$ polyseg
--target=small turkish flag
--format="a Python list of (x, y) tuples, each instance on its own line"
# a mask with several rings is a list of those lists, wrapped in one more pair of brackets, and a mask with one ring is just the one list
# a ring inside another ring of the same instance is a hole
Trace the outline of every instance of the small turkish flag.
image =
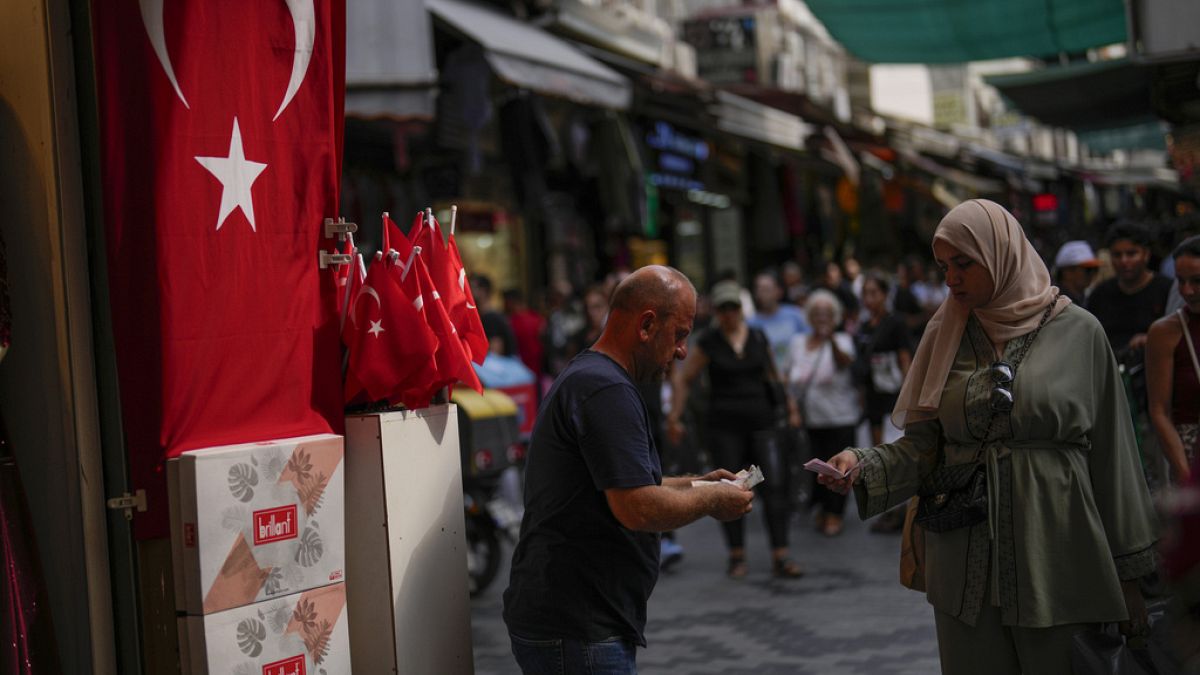
[(473, 362), (482, 365), (489, 351), (489, 345), (468, 279), (468, 276), (453, 234), (450, 233), (447, 252), (458, 288), (463, 297), (462, 303), (455, 305), (451, 313), (451, 317), (465, 342), (469, 345)]
[(483, 387), (471, 364), (470, 357), (454, 326), (421, 258), (422, 254), (415, 249), (407, 266), (394, 268), (403, 278), (404, 290), (411, 296), (420, 296), (423, 300), (423, 312), (427, 323), (439, 340), (438, 350), (435, 359), (445, 386), (460, 382), (481, 393)]
[[(438, 339), (426, 324), (413, 300), (406, 295), (384, 260), (378, 258), (368, 271), (366, 280), (350, 304), (343, 338), (350, 347), (349, 371), (365, 390), (371, 400), (395, 400), (401, 391), (428, 388), (438, 377), (434, 357), (438, 347)], [(401, 401), (409, 408), (428, 406), (428, 398), (410, 398)]]

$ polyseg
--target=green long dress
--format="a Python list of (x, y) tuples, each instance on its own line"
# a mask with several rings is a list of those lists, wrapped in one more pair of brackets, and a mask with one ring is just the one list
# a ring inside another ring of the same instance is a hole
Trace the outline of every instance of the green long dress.
[[(868, 518), (912, 497), (925, 477), (944, 459), (947, 465), (983, 461), (988, 466), (990, 519), (975, 526), (941, 533), (926, 532), (926, 598), (937, 609), (974, 627), (984, 602), (1000, 608), (1003, 625), (1036, 628), (1066, 624), (1121, 621), (1128, 617), (1119, 581), (1137, 578), (1154, 570), (1155, 517), (1138, 457), (1126, 401), (1112, 352), (1100, 325), (1090, 313), (1072, 305), (1044, 325), (1016, 370), (1012, 414), (994, 414), (990, 409), (994, 350), (982, 327), (971, 318), (944, 388), (937, 419), (907, 425), (905, 436), (895, 443), (855, 450), (863, 468), (854, 490), (861, 518)], [(1030, 334), (1007, 343), (1004, 358), (1012, 363)]]

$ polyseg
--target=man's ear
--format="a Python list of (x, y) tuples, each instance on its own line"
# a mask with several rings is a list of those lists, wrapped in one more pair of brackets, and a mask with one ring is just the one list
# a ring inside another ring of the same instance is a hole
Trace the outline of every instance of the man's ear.
[(652, 310), (646, 310), (640, 315), (639, 322), (639, 337), (646, 339), (650, 337), (654, 324), (657, 318), (656, 313)]

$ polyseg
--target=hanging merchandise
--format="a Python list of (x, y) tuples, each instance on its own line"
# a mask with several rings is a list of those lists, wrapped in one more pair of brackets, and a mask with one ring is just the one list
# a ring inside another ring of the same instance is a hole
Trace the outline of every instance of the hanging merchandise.
[(318, 268), (318, 250), (336, 245), (322, 233), (324, 219), (337, 214), (345, 74), (345, 0), (246, 3), (233, 0), (169, 3), (92, 2), (101, 169), (112, 320), (131, 488), (147, 490), (147, 512), (135, 515), (135, 535), (141, 538), (167, 535), (164, 459), (189, 449), (339, 430), (343, 423), (340, 386), (336, 279)]
[(487, 354), (487, 342), (452, 233), (446, 246), (438, 224), (429, 209), (418, 213), (407, 237), (385, 211), (382, 225), (384, 252), (378, 252), (364, 279), (350, 297), (342, 334), (349, 355), (346, 362), (345, 403), (353, 405), (383, 401), (411, 409), (425, 408), (440, 391), (460, 383), (479, 392), (483, 388), (471, 363), (474, 354), (481, 363)]

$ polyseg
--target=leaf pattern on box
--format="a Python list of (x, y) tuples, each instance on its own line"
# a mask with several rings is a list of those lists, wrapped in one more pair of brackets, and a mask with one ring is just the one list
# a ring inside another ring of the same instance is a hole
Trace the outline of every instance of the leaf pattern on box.
[(283, 573), (282, 569), (278, 567), (271, 568), (264, 583), (264, 590), (267, 596), (273, 596), (280, 593), (283, 579)]
[(253, 658), (259, 656), (262, 652), (262, 643), (266, 637), (266, 629), (262, 623), (255, 619), (251, 618), (242, 620), (237, 626), (236, 631), (237, 644), (240, 650), (248, 656)]
[(328, 654), (329, 646), (333, 630), (333, 626), (329, 620), (322, 619), (319, 624), (312, 627), (306, 625), (303, 631), (305, 645), (315, 664), (320, 664)]
[(301, 598), (297, 604), (291, 619), (301, 625), (301, 630), (306, 649), (312, 657), (314, 664), (320, 664), (328, 654), (329, 646), (333, 630), (333, 624), (327, 619), (318, 619), (315, 602)]
[(312, 465), (310, 453), (301, 446), (297, 448), (287, 463), (287, 469), (291, 471), (297, 475), (301, 481), (307, 481), (311, 475)]
[(240, 501), (249, 502), (254, 497), (254, 487), (258, 485), (258, 475), (252, 465), (244, 463), (239, 463), (230, 468), (228, 475), (228, 484), (231, 494)]
[(324, 545), (319, 533), (314, 527), (306, 527), (300, 538), (300, 542), (295, 555), (295, 561), (303, 567), (310, 567), (318, 562), (323, 555)]
[(292, 617), (292, 610), (286, 602), (280, 600), (279, 604), (272, 607), (267, 610), (266, 622), (273, 634), (280, 634), (284, 633)]
[(301, 624), (306, 629), (315, 624), (317, 617), (315, 604), (311, 600), (307, 600), (302, 596), (297, 603), (292, 613), (291, 619)]
[(281, 452), (275, 449), (264, 452), (259, 465), (262, 476), (265, 483), (274, 483), (278, 481), (286, 465), (286, 463)]
[(239, 506), (234, 506), (224, 509), (221, 513), (221, 528), (234, 532), (241, 532), (249, 519), (246, 510)]
[(307, 479), (301, 479), (298, 489), (298, 494), (307, 514), (311, 516), (320, 508), (325, 489), (328, 483), (328, 477), (322, 473), (318, 473), (314, 476), (311, 476)]

